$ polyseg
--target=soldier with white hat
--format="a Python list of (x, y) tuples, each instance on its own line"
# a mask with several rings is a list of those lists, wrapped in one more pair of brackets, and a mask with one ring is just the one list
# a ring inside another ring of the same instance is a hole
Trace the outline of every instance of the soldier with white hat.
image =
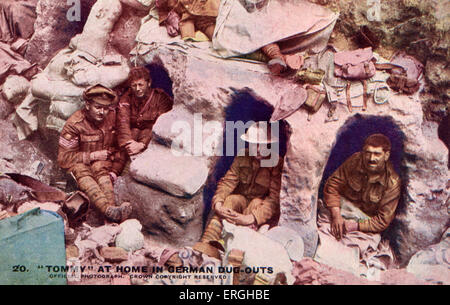
[(263, 155), (263, 146), (277, 142), (278, 138), (271, 134), (269, 129), (263, 126), (265, 122), (255, 122), (240, 139), (256, 146), (256, 154), (251, 154), (248, 149), (244, 156), (236, 156), (230, 168), (218, 184), (216, 192), (212, 200), (212, 207), (214, 214), (207, 227), (200, 241), (194, 245), (194, 249), (213, 257), (220, 258), (219, 251), (215, 246), (220, 238), (222, 230), (222, 220), (224, 219), (234, 224), (256, 228), (268, 223), (270, 227), (277, 224), (280, 212), (279, 199), (281, 184), (281, 175), (283, 163), (283, 158), (275, 158), (279, 161), (271, 167), (261, 166), (261, 161), (268, 158)]

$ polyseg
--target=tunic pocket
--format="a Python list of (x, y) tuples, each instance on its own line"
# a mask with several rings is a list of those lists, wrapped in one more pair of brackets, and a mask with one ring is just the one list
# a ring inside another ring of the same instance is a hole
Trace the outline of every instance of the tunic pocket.
[(356, 178), (357, 177), (353, 177), (348, 180), (348, 184), (352, 190), (356, 192), (360, 192), (362, 188), (362, 182), (361, 180)]
[(239, 181), (244, 184), (248, 184), (250, 183), (251, 175), (250, 169), (247, 167), (241, 167), (239, 170)]
[(260, 170), (257, 175), (255, 181), (255, 183), (265, 188), (269, 188), (270, 184), (270, 172), (266, 169), (260, 169)]
[(377, 185), (378, 186), (374, 186), (369, 192), (369, 198), (368, 198), (371, 203), (378, 203), (380, 202), (383, 195), (383, 190), (381, 186)]
[(85, 135), (81, 134), (80, 137), (81, 151), (87, 152), (91, 152), (99, 150), (103, 149), (102, 148), (102, 142), (101, 144), (102, 135), (98, 134), (89, 135)]
[(83, 142), (97, 142), (101, 140), (101, 135), (97, 134), (93, 135), (82, 135), (84, 134), (80, 135), (80, 141)]

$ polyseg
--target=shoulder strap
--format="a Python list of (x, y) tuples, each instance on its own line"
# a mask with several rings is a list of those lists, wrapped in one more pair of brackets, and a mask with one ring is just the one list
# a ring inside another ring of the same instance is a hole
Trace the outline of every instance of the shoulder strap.
[(144, 112), (148, 111), (149, 108), (155, 91), (155, 89), (152, 89), (151, 93), (144, 106), (140, 112)]

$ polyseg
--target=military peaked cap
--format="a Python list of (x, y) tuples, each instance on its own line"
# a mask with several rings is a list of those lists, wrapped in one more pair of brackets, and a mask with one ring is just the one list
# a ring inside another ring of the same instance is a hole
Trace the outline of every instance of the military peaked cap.
[(118, 97), (114, 91), (100, 84), (96, 84), (96, 85), (90, 87), (86, 89), (83, 93), (83, 99), (86, 101), (92, 101), (101, 105), (108, 106), (110, 106), (118, 102)]

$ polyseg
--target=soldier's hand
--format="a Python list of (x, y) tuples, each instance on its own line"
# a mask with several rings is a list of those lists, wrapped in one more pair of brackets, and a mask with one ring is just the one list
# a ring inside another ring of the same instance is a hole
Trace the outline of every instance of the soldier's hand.
[(227, 218), (231, 216), (235, 215), (235, 212), (229, 208), (223, 207), (223, 202), (217, 202), (215, 205), (214, 209), (217, 215), (223, 218)]
[(104, 161), (108, 160), (109, 155), (110, 157), (111, 152), (107, 150), (100, 150), (102, 151), (97, 151), (90, 153), (90, 160), (93, 161)]
[(145, 147), (145, 145), (143, 143), (132, 140), (128, 142), (127, 143), (125, 147), (129, 155), (134, 155), (140, 153)]
[(247, 226), (251, 225), (255, 223), (255, 219), (253, 215), (254, 214), (243, 215), (245, 214), (235, 213), (235, 215), (225, 218), (230, 222), (236, 225)]
[(9, 217), (9, 215), (7, 211), (0, 211), (0, 220), (4, 219), (8, 217)]
[(180, 16), (174, 11), (169, 12), (169, 13), (165, 22), (167, 32), (169, 36), (174, 37), (178, 35), (179, 35), (180, 31), (179, 28)]
[(339, 240), (343, 237), (345, 232), (344, 229), (344, 220), (340, 214), (340, 208), (332, 208), (331, 211), (332, 218), (331, 225), (331, 234), (338, 240)]

